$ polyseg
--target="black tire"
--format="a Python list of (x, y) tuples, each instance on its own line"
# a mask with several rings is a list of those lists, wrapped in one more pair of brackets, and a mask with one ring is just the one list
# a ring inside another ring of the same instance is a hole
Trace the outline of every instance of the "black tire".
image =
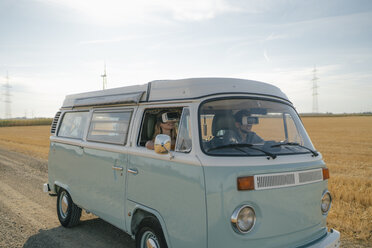
[(61, 188), (58, 193), (57, 202), (57, 212), (58, 218), (62, 226), (67, 227), (72, 227), (78, 224), (80, 220), (82, 210), (73, 202), (71, 197), (70, 195), (65, 189)]
[(136, 248), (143, 248), (148, 247), (144, 245), (148, 242), (155, 242), (156, 246), (154, 247), (163, 248), (167, 248), (167, 246), (163, 232), (160, 224), (156, 218), (152, 217), (146, 217), (141, 223), (139, 227), (138, 231), (135, 236), (136, 246)]

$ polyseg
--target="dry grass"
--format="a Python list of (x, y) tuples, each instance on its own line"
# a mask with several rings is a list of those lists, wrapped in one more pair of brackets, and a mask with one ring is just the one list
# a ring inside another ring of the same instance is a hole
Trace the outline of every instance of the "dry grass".
[(15, 127), (0, 127), (0, 147), (19, 152), (25, 153), (32, 156), (44, 159), (48, 159), (50, 129), (50, 126), (19, 126)]
[(372, 117), (306, 117), (302, 118), (305, 126), (315, 146), (323, 155), (325, 161), (330, 171), (329, 189), (333, 195), (333, 204), (328, 220), (329, 226), (341, 231), (344, 238), (362, 240), (366, 241), (372, 245), (372, 142)]
[[(334, 199), (332, 207), (328, 220), (328, 226), (341, 231), (343, 239), (360, 240), (372, 246), (372, 129), (372, 117), (354, 116), (352, 117), (302, 117), (304, 124), (315, 146), (323, 155), (325, 161), (330, 169), (331, 177), (329, 181), (329, 187)], [(35, 156), (40, 158), (47, 159), (49, 146), (49, 126), (31, 126), (29, 127), (4, 127), (0, 128), (0, 146)]]

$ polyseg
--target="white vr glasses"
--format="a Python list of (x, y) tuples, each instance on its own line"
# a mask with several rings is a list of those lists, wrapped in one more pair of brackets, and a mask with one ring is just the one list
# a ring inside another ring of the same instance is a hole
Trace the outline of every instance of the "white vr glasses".
[(171, 121), (178, 121), (179, 119), (178, 113), (174, 112), (165, 112), (167, 113), (163, 113), (161, 116), (161, 121), (164, 123)]
[(257, 117), (247, 116), (243, 116), (242, 119), (242, 123), (240, 124), (245, 125), (249, 125), (258, 124), (258, 122), (259, 122)]

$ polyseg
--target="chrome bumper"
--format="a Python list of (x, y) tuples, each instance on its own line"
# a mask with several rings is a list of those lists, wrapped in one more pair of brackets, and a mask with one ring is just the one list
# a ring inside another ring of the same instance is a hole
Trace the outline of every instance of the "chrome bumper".
[(48, 183), (44, 183), (43, 186), (43, 192), (48, 193), (50, 191), (49, 184)]
[(49, 183), (44, 183), (43, 186), (43, 192), (48, 193), (49, 193), (49, 196), (57, 196), (57, 195), (54, 190), (53, 192), (50, 188)]
[(320, 240), (316, 243), (312, 245), (308, 246), (308, 248), (339, 248), (340, 246), (340, 232), (336, 231), (338, 230), (331, 229), (324, 238)]

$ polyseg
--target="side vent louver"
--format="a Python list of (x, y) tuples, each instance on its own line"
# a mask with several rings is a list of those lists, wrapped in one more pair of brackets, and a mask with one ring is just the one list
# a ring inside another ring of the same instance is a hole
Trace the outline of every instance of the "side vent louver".
[(62, 112), (58, 111), (55, 116), (52, 123), (51, 128), (51, 134), (55, 134), (58, 121), (61, 114), (61, 113)]

